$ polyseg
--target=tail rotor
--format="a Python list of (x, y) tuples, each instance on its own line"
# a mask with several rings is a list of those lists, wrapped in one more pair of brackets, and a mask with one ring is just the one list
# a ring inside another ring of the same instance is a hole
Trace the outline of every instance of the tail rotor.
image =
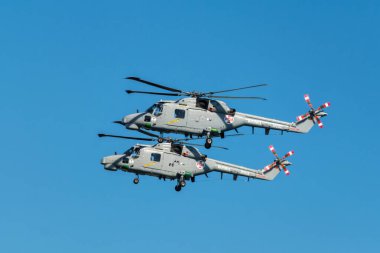
[(305, 100), (308, 105), (309, 105), (310, 109), (306, 114), (298, 116), (297, 118), (297, 122), (303, 121), (304, 120), (308, 118), (312, 119), (314, 123), (317, 122), (318, 126), (321, 128), (323, 128), (323, 124), (320, 118), (327, 115), (324, 111), (323, 113), (323, 109), (329, 107), (331, 103), (327, 102), (325, 103), (320, 106), (315, 110), (312, 105), (308, 94), (305, 94), (304, 97)]
[(290, 162), (285, 159), (295, 154), (294, 153), (294, 151), (290, 151), (287, 153), (281, 158), (278, 155), (273, 145), (270, 145), (269, 147), (270, 151), (274, 154), (275, 158), (276, 158), (273, 163), (269, 165), (264, 168), (264, 173), (269, 171), (273, 169), (274, 168), (278, 168), (279, 170), (283, 170), (286, 175), (289, 175), (290, 173), (286, 166), (290, 166), (291, 164)]

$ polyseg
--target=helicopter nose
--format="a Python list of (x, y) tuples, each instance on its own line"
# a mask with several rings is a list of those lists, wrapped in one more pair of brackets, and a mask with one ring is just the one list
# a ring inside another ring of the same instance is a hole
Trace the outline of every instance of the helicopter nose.
[(134, 129), (138, 129), (138, 125), (135, 123), (138, 123), (138, 121), (141, 115), (141, 113), (134, 113), (136, 114), (132, 114), (125, 116), (122, 120), (123, 124), (127, 127), (125, 128)]
[(101, 159), (101, 163), (104, 167), (104, 169), (112, 171), (116, 171), (117, 169), (117, 167), (115, 163), (114, 163), (116, 159), (116, 157), (114, 156), (107, 156), (109, 157), (104, 157)]
[(130, 116), (132, 115), (130, 115), (125, 116), (122, 120), (123, 124), (124, 124), (126, 125), (130, 123), (131, 119), (131, 117)]

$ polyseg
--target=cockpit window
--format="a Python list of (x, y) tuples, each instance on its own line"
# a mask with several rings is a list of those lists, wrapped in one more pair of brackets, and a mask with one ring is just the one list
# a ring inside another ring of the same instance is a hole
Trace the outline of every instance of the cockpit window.
[(196, 157), (200, 157), (203, 155), (201, 154), (200, 154), (198, 150), (191, 146), (186, 146), (187, 149)]
[(140, 148), (138, 147), (132, 147), (123, 153), (127, 156), (137, 157), (139, 156)]
[(134, 149), (134, 147), (131, 147), (131, 148), (124, 152), (124, 153), (126, 156), (130, 156), (132, 153)]
[(230, 111), (230, 109), (227, 105), (223, 103), (223, 105), (220, 101), (214, 100), (210, 100), (209, 106), (209, 110), (211, 111), (223, 113), (229, 113)]
[(163, 104), (158, 104), (154, 110), (153, 111), (153, 115), (158, 116), (162, 114), (163, 106)]
[(157, 153), (152, 153), (150, 159), (152, 161), (159, 162), (161, 159), (161, 154)]
[(153, 111), (156, 106), (156, 104), (153, 105), (146, 110), (146, 112), (151, 113), (153, 113)]
[(132, 155), (134, 156), (138, 156), (140, 153), (140, 148), (138, 147), (136, 147), (133, 151)]
[(146, 112), (153, 114), (154, 116), (158, 116), (162, 114), (163, 106), (163, 104), (161, 103), (157, 103), (159, 104), (155, 104), (147, 109)]

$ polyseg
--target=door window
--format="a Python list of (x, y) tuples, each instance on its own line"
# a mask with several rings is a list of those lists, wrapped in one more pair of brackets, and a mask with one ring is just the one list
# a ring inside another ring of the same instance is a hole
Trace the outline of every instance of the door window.
[(185, 110), (177, 109), (176, 108), (174, 117), (177, 118), (183, 118), (181, 119), (185, 118)]
[(157, 153), (152, 153), (150, 159), (152, 161), (159, 162), (161, 158), (161, 154)]

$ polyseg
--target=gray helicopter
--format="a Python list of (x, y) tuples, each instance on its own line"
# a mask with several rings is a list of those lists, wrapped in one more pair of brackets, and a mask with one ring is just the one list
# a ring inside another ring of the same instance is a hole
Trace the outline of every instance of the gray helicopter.
[[(172, 92), (170, 93), (127, 90), (128, 95), (134, 93), (173, 96), (190, 96), (175, 101), (167, 100), (162, 100), (156, 103), (144, 112), (131, 114), (126, 116), (120, 121), (115, 122), (123, 125), (128, 129), (135, 130), (153, 137), (159, 137), (145, 130), (148, 130), (160, 132), (160, 137), (165, 133), (177, 133), (192, 137), (195, 136), (201, 137), (206, 136), (205, 147), (210, 148), (212, 144), (212, 137), (225, 137), (225, 132), (233, 130), (237, 131), (238, 128), (244, 126), (251, 126), (253, 132), (255, 127), (265, 129), (265, 134), (268, 135), (271, 129), (283, 132), (306, 133), (317, 123), (322, 129), (323, 125), (320, 118), (328, 115), (322, 110), (330, 106), (330, 103), (324, 103), (316, 109), (314, 109), (307, 94), (303, 96), (311, 109), (305, 114), (297, 117), (297, 122), (287, 122), (238, 112), (234, 109), (229, 107), (226, 103), (214, 98), (239, 99), (258, 99), (265, 100), (265, 98), (259, 97), (246, 97), (226, 96), (214, 95), (221, 93), (265, 86), (267, 84), (261, 84), (232, 89), (209, 92), (188, 92), (165, 86), (141, 79), (137, 77), (127, 77), (127, 79), (132, 80)], [(158, 141), (163, 142), (163, 138), (159, 138)]]
[[(273, 162), (262, 169), (252, 169), (245, 167), (209, 158), (205, 155), (199, 152), (197, 148), (193, 147), (193, 144), (188, 145), (177, 140), (166, 139), (166, 142), (159, 143), (152, 145), (136, 144), (122, 154), (116, 154), (102, 158), (101, 163), (106, 170), (113, 171), (119, 170), (136, 174), (138, 176), (133, 180), (134, 184), (139, 184), (139, 175), (145, 175), (154, 176), (164, 180), (168, 179), (178, 181), (174, 190), (179, 191), (186, 186), (186, 181), (195, 182), (195, 177), (213, 172), (221, 172), (221, 179), (224, 173), (233, 175), (233, 179), (237, 180), (238, 176), (250, 178), (270, 181), (274, 179), (282, 169), (288, 176), (290, 172), (286, 167), (292, 164), (285, 159), (294, 154), (294, 151), (290, 151), (280, 158), (272, 145), (269, 148), (276, 158)], [(98, 137), (111, 137), (149, 141), (158, 141), (156, 139), (122, 136), (115, 135), (99, 134)]]

